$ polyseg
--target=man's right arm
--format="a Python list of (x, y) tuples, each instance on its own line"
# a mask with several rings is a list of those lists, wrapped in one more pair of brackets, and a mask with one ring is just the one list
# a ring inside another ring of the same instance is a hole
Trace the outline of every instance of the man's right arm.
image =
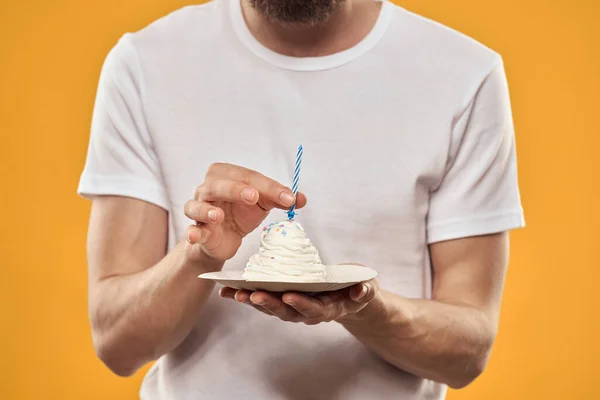
[(197, 320), (198, 315), (214, 286), (212, 282), (196, 278), (201, 273), (220, 270), (224, 263), (207, 256), (200, 248), (185, 241), (178, 243), (167, 255), (168, 219), (167, 211), (155, 205), (133, 198), (110, 196), (100, 196), (93, 199), (88, 239), (89, 289), (89, 311), (93, 334), (93, 342), (99, 358), (115, 373), (122, 376), (129, 376), (146, 363), (177, 347), (187, 335)]
[(151, 203), (127, 197), (94, 196), (88, 238), (89, 292), (89, 310), (93, 334), (93, 339), (97, 354), (112, 371), (121, 376), (131, 375), (143, 365), (174, 349), (183, 341), (197, 321), (200, 312), (214, 286), (213, 282), (197, 279), (199, 274), (221, 270), (224, 262), (235, 255), (244, 237), (259, 226), (272, 208), (286, 209), (296, 202), (298, 210), (306, 204), (306, 197), (299, 192), (296, 200), (290, 189), (254, 171), (230, 164), (213, 164), (208, 170), (204, 181), (195, 191), (194, 198), (186, 203), (184, 210), (185, 216), (198, 223), (187, 228), (187, 240), (179, 242), (167, 255), (168, 219), (167, 211)]

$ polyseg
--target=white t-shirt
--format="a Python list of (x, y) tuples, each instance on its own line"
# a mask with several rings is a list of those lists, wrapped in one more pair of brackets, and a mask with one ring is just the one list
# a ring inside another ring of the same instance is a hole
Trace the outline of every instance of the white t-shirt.
[[(324, 263), (359, 262), (378, 270), (381, 288), (410, 298), (428, 298), (431, 294), (431, 267), (427, 244), (444, 240), (503, 231), (524, 226), (517, 181), (514, 132), (502, 57), (472, 39), (385, 1), (373, 31), (353, 48), (327, 57), (301, 58), (282, 56), (263, 47), (247, 30), (238, 0), (217, 0), (208, 4), (183, 8), (133, 34), (126, 34), (109, 54), (101, 74), (87, 160), (79, 188), (80, 195), (124, 195), (153, 203), (169, 211), (169, 247), (181, 239), (189, 222), (182, 208), (202, 181), (207, 167), (214, 162), (227, 162), (251, 168), (290, 186), (297, 145), (305, 146), (299, 187), (310, 201), (297, 217), (319, 250)], [(171, 399), (345, 399), (443, 399), (446, 386), (402, 372), (381, 360), (337, 323), (308, 326), (283, 322), (231, 301), (220, 299), (214, 292), (193, 331), (178, 349), (162, 357), (145, 377), (140, 396), (146, 400)], [(225, 269), (241, 269), (260, 244), (257, 231), (247, 237), (235, 258), (226, 263)], [(267, 222), (286, 218), (283, 211), (273, 211)]]

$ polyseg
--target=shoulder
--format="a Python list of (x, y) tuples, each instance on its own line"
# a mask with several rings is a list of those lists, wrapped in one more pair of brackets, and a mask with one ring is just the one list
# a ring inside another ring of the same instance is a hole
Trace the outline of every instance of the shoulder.
[(503, 61), (500, 54), (482, 43), (458, 31), (431, 19), (418, 15), (394, 4), (392, 22), (390, 29), (393, 39), (398, 45), (397, 47), (409, 48), (415, 59), (427, 68), (441, 70), (455, 77), (474, 74), (482, 79)]
[(210, 33), (210, 31), (216, 27), (216, 18), (218, 11), (222, 6), (222, 2), (217, 0), (200, 5), (187, 6), (179, 9), (153, 22), (144, 28), (132, 34), (132, 39), (136, 45), (142, 46), (148, 43), (172, 43), (173, 40), (188, 38), (195, 34)]
[(223, 4), (223, 0), (215, 0), (204, 4), (183, 7), (151, 23), (138, 31), (125, 33), (110, 51), (105, 62), (105, 69), (121, 74), (125, 68), (131, 71), (140, 70), (142, 65), (148, 67), (162, 65), (169, 60), (175, 62), (191, 55), (193, 51), (202, 52), (207, 46), (214, 48), (214, 38), (218, 36), (223, 24), (221, 19), (225, 13), (221, 11)]
[(186, 6), (170, 13), (163, 17), (156, 20), (140, 30), (126, 33), (121, 39), (117, 47), (129, 48), (129, 52), (134, 51), (140, 56), (152, 55), (154, 57), (169, 57), (170, 55), (188, 51), (190, 45), (201, 47), (204, 42), (211, 42), (223, 26), (221, 19), (225, 13), (220, 11), (223, 7), (223, 0), (216, 0), (200, 5)]

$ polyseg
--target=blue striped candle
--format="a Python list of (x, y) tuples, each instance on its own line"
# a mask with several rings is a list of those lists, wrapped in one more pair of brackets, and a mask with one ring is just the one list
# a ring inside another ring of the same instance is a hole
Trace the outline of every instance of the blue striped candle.
[[(296, 195), (298, 190), (299, 178), (303, 152), (303, 148), (301, 144), (298, 148), (295, 165), (293, 181), (292, 190), (294, 195)], [(288, 212), (287, 212), (289, 221), (293, 220), (295, 215), (296, 215), (295, 210), (296, 204), (294, 203), (290, 208)]]

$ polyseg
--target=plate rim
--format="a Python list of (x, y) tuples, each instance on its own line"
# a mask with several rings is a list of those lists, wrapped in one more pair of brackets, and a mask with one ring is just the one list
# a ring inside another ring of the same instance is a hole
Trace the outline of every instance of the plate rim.
[[(329, 284), (358, 283), (373, 279), (378, 276), (377, 271), (369, 267), (355, 264), (336, 264), (332, 265), (326, 265), (325, 268), (347, 267), (366, 268), (371, 273), (372, 277), (364, 280), (336, 281), (314, 282), (283, 281), (258, 281), (254, 280), (250, 281), (242, 278), (244, 270), (230, 270), (210, 272), (201, 274), (196, 278), (215, 281), (221, 280), (222, 281), (241, 281), (253, 284), (297, 284), (302, 285)], [(211, 275), (225, 273), (229, 273), (240, 274), (236, 277), (227, 277), (223, 276), (213, 277), (208, 277)]]

